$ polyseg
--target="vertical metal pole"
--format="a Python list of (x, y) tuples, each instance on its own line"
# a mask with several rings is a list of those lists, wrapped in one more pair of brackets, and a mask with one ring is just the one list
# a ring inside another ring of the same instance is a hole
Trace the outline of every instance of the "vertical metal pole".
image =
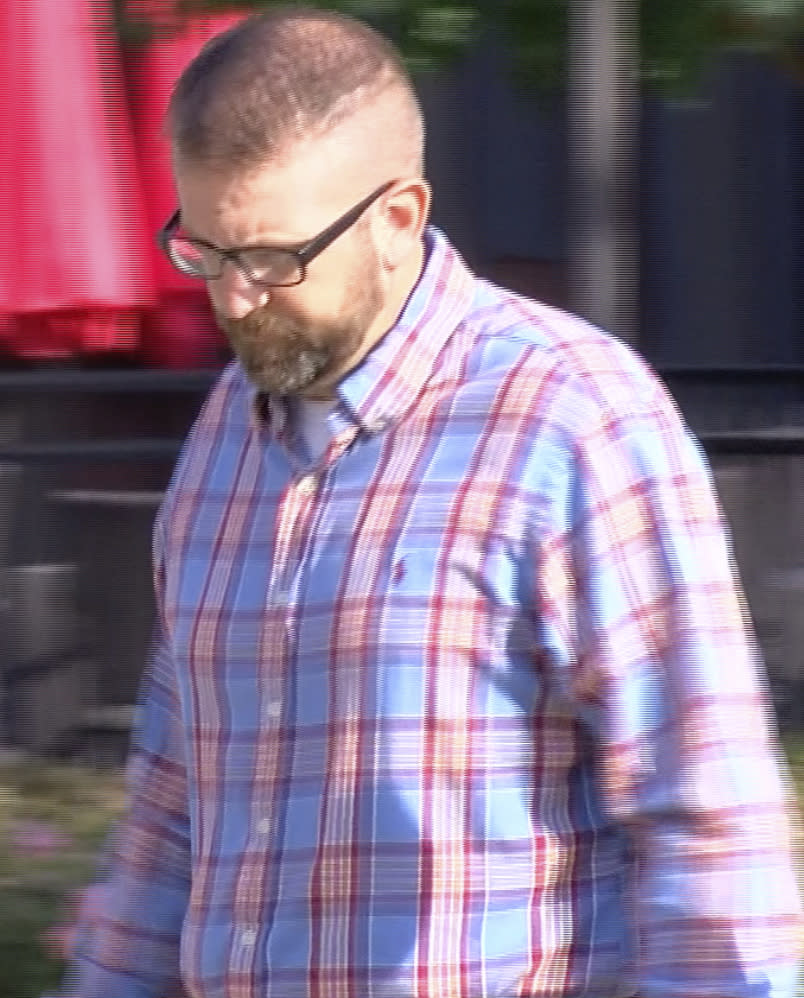
[(572, 308), (579, 314), (630, 343), (637, 344), (639, 320), (639, 233), (638, 170), (640, 102), (639, 98), (637, 9), (636, 0), (570, 0), (570, 61), (569, 108), (570, 166), (570, 289)]

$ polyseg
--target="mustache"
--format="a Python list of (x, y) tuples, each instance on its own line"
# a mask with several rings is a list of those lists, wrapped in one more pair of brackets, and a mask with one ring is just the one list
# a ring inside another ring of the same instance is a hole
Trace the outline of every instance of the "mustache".
[(256, 307), (244, 316), (237, 318), (226, 315), (216, 310), (215, 317), (218, 324), (225, 332), (234, 334), (251, 333), (280, 328), (293, 331), (302, 327), (298, 322), (280, 313), (266, 305)]

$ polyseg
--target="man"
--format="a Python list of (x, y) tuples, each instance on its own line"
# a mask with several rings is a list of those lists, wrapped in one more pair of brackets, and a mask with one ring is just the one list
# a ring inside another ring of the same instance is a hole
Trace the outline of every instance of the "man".
[(180, 208), (162, 235), (174, 265), (203, 280), (235, 353), (190, 433), (155, 527), (156, 643), (147, 673), (130, 769), (130, 810), (119, 831), (101, 909), (81, 948), (66, 993), (84, 998), (156, 998), (181, 981), (192, 998), (388, 998), (782, 996), (794, 993), (800, 926), (785, 790), (758, 664), (705, 460), (661, 384), (629, 348), (574, 318), (476, 279), (428, 217), (421, 113), (395, 50), (363, 24), (331, 14), (298, 8), (257, 15), (211, 42), (178, 82), (168, 115)]

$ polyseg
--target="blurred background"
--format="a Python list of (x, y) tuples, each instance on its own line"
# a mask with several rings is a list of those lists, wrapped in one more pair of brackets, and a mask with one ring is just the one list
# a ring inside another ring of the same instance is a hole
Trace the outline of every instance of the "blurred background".
[[(799, 775), (804, 710), (804, 0), (477, 0), (473, 3), (401, 0), (343, 0), (319, 5), (362, 16), (397, 40), (414, 74), (427, 115), (435, 223), (446, 230), (475, 271), (541, 300), (577, 311), (635, 345), (664, 379), (710, 458), (795, 776)], [(176, 205), (161, 122), (172, 84), (206, 39), (267, 2), (142, 0), (4, 0), (0, 15), (0, 547), (0, 891), (11, 903), (0, 911), (0, 998), (28, 998), (58, 978), (58, 960), (40, 934), (56, 917), (69, 890), (89, 875), (106, 829), (122, 805), (120, 773), (151, 627), (150, 529), (181, 442), (217, 372), (230, 356), (200, 289), (161, 261), (154, 236)]]

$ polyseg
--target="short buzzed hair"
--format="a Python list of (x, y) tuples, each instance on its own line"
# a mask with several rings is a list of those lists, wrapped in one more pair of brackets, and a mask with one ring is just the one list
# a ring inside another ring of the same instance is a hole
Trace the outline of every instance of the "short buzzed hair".
[(424, 129), (421, 110), (410, 77), (397, 50), (383, 35), (361, 21), (334, 12), (300, 6), (286, 6), (255, 14), (211, 39), (180, 76), (169, 102), (167, 125), (176, 153), (188, 162), (212, 168), (249, 170), (279, 159), (298, 142), (323, 135), (383, 93), (393, 91), (402, 99), (400, 114), (408, 120), (391, 123), (391, 128), (408, 126), (411, 168), (420, 173), (424, 167)]

